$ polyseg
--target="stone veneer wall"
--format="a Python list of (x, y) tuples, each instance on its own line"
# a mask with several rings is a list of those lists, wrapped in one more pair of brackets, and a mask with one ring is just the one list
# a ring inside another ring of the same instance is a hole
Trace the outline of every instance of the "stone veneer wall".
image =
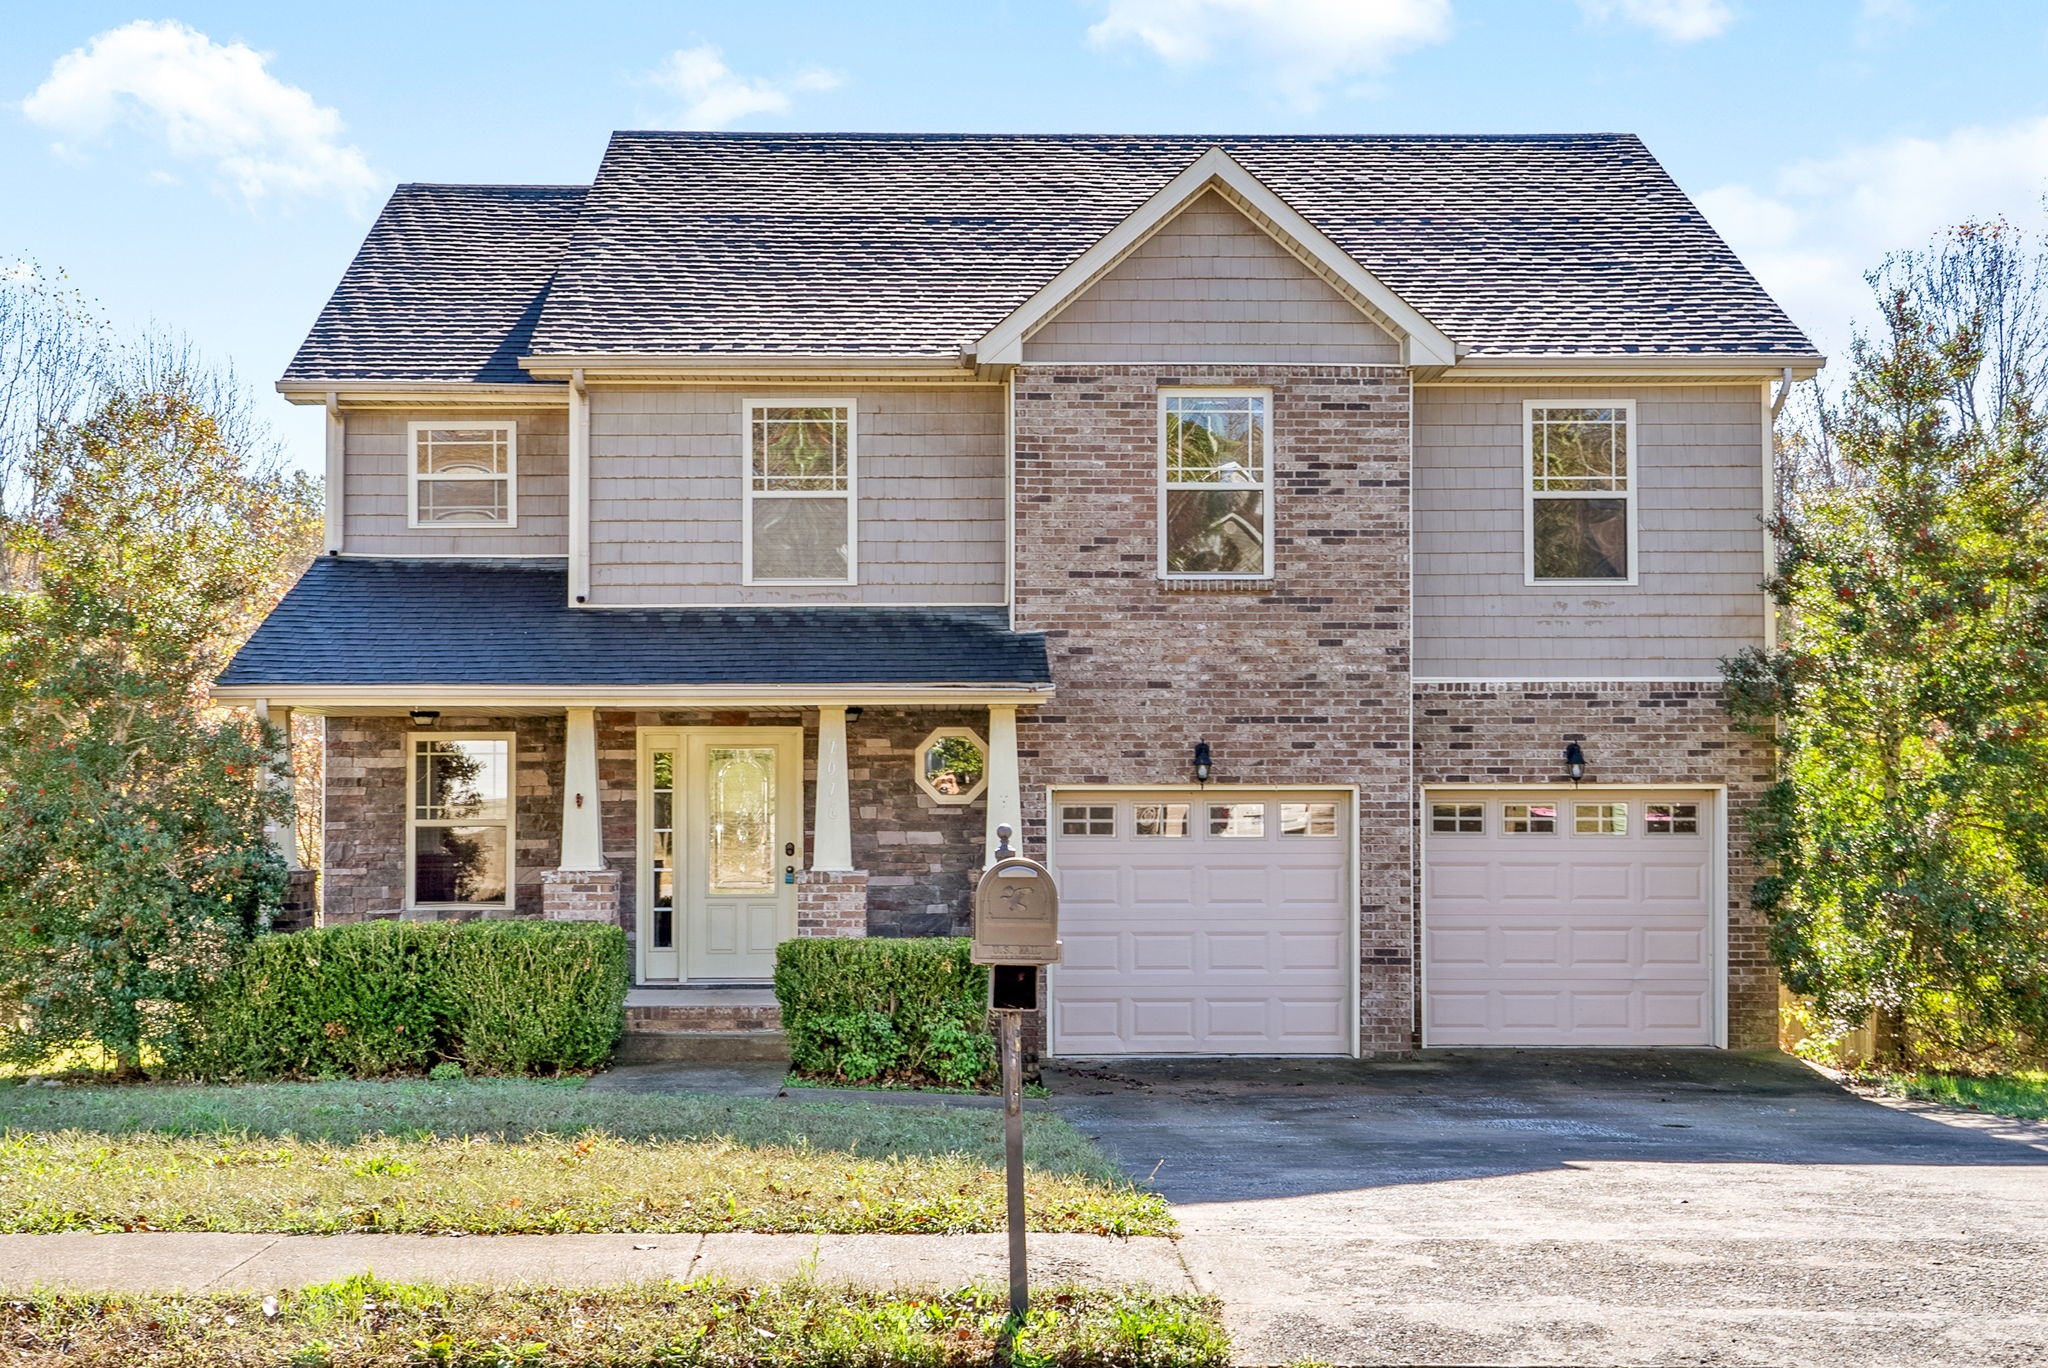
[(1772, 780), (1772, 756), (1766, 743), (1734, 728), (1723, 708), (1719, 684), (1630, 681), (1587, 683), (1469, 683), (1418, 685), (1415, 690), (1415, 757), (1419, 783), (1547, 784), (1558, 780), (1565, 743), (1579, 740), (1588, 758), (1588, 783), (1728, 785), (1728, 986), (1729, 1046), (1736, 1049), (1770, 1049), (1777, 1044), (1778, 976), (1766, 949), (1766, 927), (1748, 899), (1759, 870), (1751, 852), (1748, 821)]
[[(1414, 808), (1410, 747), (1409, 578), (1409, 381), (1400, 367), (1025, 366), (1015, 377), (1017, 627), (1045, 631), (1058, 695), (1040, 709), (1019, 711), (1025, 854), (1044, 855), (1046, 785), (1186, 783), (1196, 741), (1211, 743), (1217, 783), (1359, 786), (1361, 1041), (1366, 1052), (1403, 1051), (1415, 1045)], [(1170, 386), (1270, 387), (1276, 571), (1273, 580), (1225, 590), (1168, 587), (1158, 576), (1159, 393)]]
[(559, 863), (560, 809), (564, 763), (564, 717), (558, 716), (443, 715), (432, 729), (416, 729), (406, 717), (329, 717), (326, 724), (325, 807), (321, 893), (323, 924), (336, 924), (399, 911), (405, 903), (405, 829), (409, 738), (415, 734), (491, 731), (515, 733), (515, 914), (534, 917), (541, 913), (541, 874)]

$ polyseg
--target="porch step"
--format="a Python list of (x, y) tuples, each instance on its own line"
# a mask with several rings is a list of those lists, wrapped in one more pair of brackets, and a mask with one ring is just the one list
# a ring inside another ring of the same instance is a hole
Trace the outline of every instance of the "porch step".
[(777, 1028), (731, 1029), (676, 1029), (640, 1030), (629, 1024), (613, 1057), (616, 1064), (633, 1064), (679, 1061), (716, 1062), (763, 1062), (788, 1063), (789, 1055), (786, 1034)]

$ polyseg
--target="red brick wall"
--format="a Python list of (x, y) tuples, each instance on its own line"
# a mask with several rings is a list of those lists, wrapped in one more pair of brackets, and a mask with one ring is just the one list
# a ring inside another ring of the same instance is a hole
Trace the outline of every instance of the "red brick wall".
[[(1218, 783), (1356, 785), (1360, 788), (1362, 1045), (1368, 1051), (1402, 1050), (1414, 1044), (1413, 809), (1409, 743), (1409, 387), (1405, 370), (1389, 367), (1093, 367), (1023, 367), (1016, 377), (1017, 627), (1046, 632), (1058, 694), (1049, 705), (1019, 712), (1026, 854), (1044, 853), (1044, 786), (1077, 783), (1155, 784), (1187, 782), (1196, 741), (1211, 743)], [(1169, 588), (1158, 578), (1159, 391), (1172, 386), (1270, 386), (1276, 578), (1252, 590), (1208, 591)]]
[(1773, 776), (1769, 747), (1731, 726), (1716, 683), (1425, 684), (1415, 689), (1415, 756), (1419, 783), (1547, 783), (1558, 779), (1565, 743), (1577, 739), (1587, 755), (1589, 782), (1728, 786), (1729, 1045), (1737, 1049), (1773, 1049), (1777, 1039), (1777, 976), (1765, 948), (1766, 928), (1748, 900), (1758, 870), (1749, 850), (1748, 821)]

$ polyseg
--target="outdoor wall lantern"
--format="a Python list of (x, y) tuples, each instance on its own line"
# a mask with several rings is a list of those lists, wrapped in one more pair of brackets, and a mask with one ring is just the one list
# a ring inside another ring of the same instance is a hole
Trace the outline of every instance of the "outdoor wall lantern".
[(436, 709), (415, 709), (410, 711), (410, 720), (414, 726), (423, 728), (432, 726), (437, 722), (440, 715)]
[(1579, 743), (1572, 740), (1565, 748), (1563, 755), (1568, 775), (1575, 785), (1579, 783), (1585, 774), (1586, 762), (1584, 753)]
[(1212, 757), (1210, 745), (1204, 740), (1197, 743), (1194, 749), (1194, 777), (1199, 784), (1205, 784), (1209, 781), (1212, 771)]
[(849, 723), (859, 722), (864, 713), (864, 708), (860, 705), (850, 705), (845, 710), (845, 720)]

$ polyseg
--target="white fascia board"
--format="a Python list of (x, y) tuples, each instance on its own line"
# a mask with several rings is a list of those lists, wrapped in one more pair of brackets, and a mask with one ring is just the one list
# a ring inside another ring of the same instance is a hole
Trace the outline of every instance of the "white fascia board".
[(854, 376), (928, 376), (955, 373), (973, 379), (974, 369), (961, 352), (952, 354), (899, 356), (852, 353), (777, 354), (773, 353), (726, 353), (683, 356), (652, 354), (555, 354), (519, 357), (519, 366), (531, 375), (564, 378), (580, 368), (588, 381), (707, 377), (711, 378), (772, 376), (776, 374)]
[(435, 707), (443, 710), (585, 706), (627, 709), (698, 708), (776, 708), (855, 705), (914, 705), (941, 706), (991, 704), (1037, 706), (1053, 697), (1053, 685), (774, 685), (514, 686), (422, 684), (418, 685), (216, 685), (211, 696), (221, 703), (267, 703), (306, 710)]
[(1788, 366), (1796, 380), (1810, 379), (1827, 364), (1825, 356), (1786, 357), (1778, 354), (1668, 355), (1586, 354), (1555, 357), (1527, 356), (1474, 357), (1417, 381), (1423, 384), (1482, 383), (1505, 379), (1514, 380), (1546, 375), (1566, 375), (1618, 380), (1636, 377), (1666, 378), (1779, 379)]
[(1220, 147), (1211, 147), (971, 347), (974, 358), (981, 365), (1015, 365), (1021, 363), (1024, 338), (1211, 185), (1219, 186), (1282, 232), (1326, 270), (1383, 315), (1402, 336), (1408, 364), (1415, 366), (1450, 366), (1456, 362), (1456, 346), (1440, 330)]
[(279, 381), (273, 388), (291, 404), (324, 405), (330, 393), (342, 405), (395, 404), (446, 406), (482, 404), (500, 407), (512, 406), (549, 407), (567, 403), (567, 386), (545, 382), (499, 385), (436, 381)]

